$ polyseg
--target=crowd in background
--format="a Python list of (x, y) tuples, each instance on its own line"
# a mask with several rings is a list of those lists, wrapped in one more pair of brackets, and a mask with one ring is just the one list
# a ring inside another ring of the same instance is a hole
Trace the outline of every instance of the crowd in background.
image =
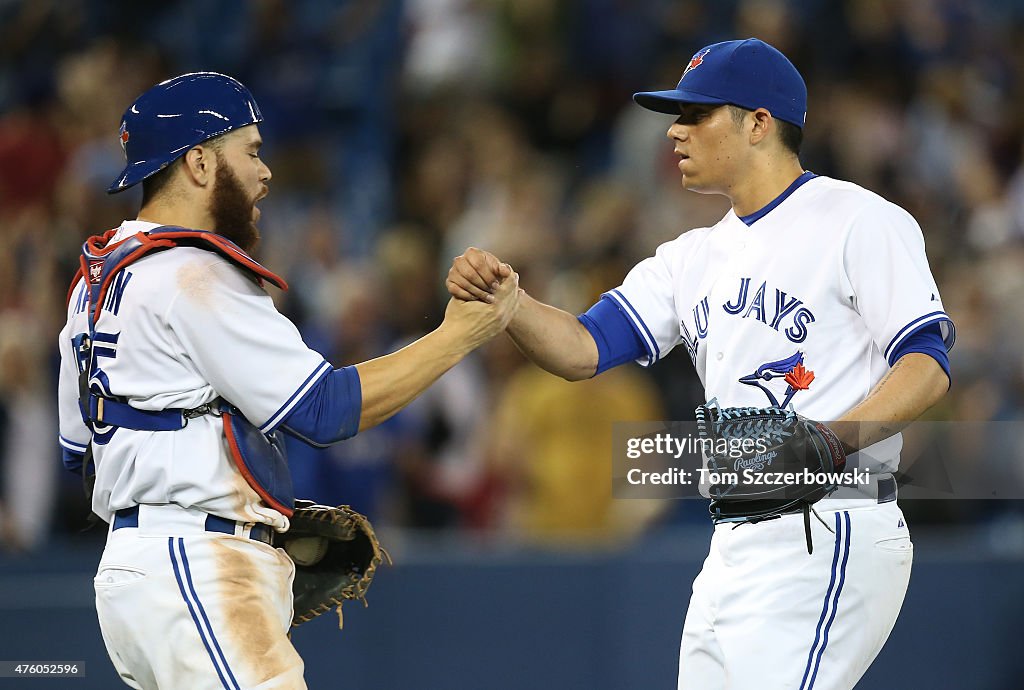
[[(124, 163), (117, 136), (122, 109), (150, 85), (185, 71), (220, 70), (247, 83), (263, 109), (264, 158), (275, 173), (262, 213), (262, 261), (290, 281), (291, 291), (273, 295), (310, 344), (338, 367), (386, 354), (438, 325), (447, 299), (443, 281), (452, 257), (471, 245), (489, 249), (516, 268), (528, 293), (572, 312), (582, 312), (659, 244), (690, 228), (714, 223), (728, 207), (725, 198), (682, 191), (666, 130), (671, 120), (633, 105), (633, 91), (674, 86), (693, 51), (711, 42), (755, 35), (782, 49), (804, 74), (811, 93), (802, 161), (813, 172), (858, 182), (910, 210), (924, 230), (931, 266), (957, 330), (951, 392), (931, 415), (939, 419), (1018, 420), (1024, 415), (1024, 56), (1024, 2), (959, 0), (224, 0), (104, 3), (83, 0), (0, 1), (0, 540), (11, 549), (28, 549), (81, 528), (87, 510), (78, 478), (61, 470), (55, 409), (56, 336), (64, 320), (64, 298), (82, 240), (136, 216), (139, 193), (103, 194)], [(503, 336), (458, 366), (414, 404), (387, 423), (324, 451), (290, 445), (297, 494), (328, 503), (351, 503), (385, 525), (588, 542), (631, 535), (648, 525), (707, 519), (700, 501), (611, 501), (611, 422), (624, 420), (688, 419), (704, 394), (682, 347), (650, 372), (629, 364), (588, 382), (569, 384), (529, 366)], [(908, 507), (924, 521), (984, 520), (1015, 513), (1017, 504), (961, 505)]]

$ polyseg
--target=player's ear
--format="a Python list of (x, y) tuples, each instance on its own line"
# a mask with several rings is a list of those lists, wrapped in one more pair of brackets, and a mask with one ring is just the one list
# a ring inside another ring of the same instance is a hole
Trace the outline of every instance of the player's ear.
[(217, 162), (213, 148), (200, 144), (191, 148), (184, 156), (183, 165), (187, 178), (196, 186), (205, 187), (213, 183)]
[(749, 131), (751, 144), (757, 144), (764, 140), (774, 128), (774, 122), (773, 118), (768, 110), (764, 108), (758, 108), (752, 112), (752, 124)]

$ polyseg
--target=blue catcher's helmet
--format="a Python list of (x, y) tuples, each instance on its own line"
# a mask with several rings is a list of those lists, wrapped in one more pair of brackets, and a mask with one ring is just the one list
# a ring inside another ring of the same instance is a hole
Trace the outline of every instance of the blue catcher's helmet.
[(120, 129), (120, 140), (126, 156), (126, 167), (106, 191), (111, 194), (125, 190), (164, 168), (198, 144), (214, 137), (244, 126), (261, 122), (263, 117), (252, 95), (244, 85), (229, 76), (213, 72), (195, 72), (181, 75), (158, 84), (141, 95), (124, 113)]

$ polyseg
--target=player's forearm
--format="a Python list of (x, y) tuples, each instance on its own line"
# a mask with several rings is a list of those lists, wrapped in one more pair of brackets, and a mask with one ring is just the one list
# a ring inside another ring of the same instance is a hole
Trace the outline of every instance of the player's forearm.
[(593, 338), (583, 325), (572, 314), (542, 303), (523, 293), (519, 309), (507, 328), (507, 332), (521, 352), (534, 363), (547, 371), (570, 381), (583, 380), (593, 376), (598, 366), (598, 350)]
[(937, 362), (926, 354), (910, 353), (900, 358), (864, 401), (852, 409), (833, 425), (834, 430), (849, 451), (861, 449), (891, 436), (906, 427), (941, 399), (948, 389), (949, 379)]
[(417, 397), (442, 375), (466, 356), (473, 348), (472, 342), (443, 326), (398, 351), (357, 365), (362, 394), (362, 402), (359, 431), (370, 428), (388, 419)]

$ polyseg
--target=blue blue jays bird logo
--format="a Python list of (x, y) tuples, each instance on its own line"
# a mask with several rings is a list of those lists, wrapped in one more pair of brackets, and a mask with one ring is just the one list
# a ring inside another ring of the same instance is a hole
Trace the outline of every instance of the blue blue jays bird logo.
[[(758, 387), (766, 394), (771, 405), (775, 407), (784, 408), (788, 405), (798, 390), (807, 390), (815, 377), (814, 372), (806, 369), (804, 365), (804, 354), (798, 350), (795, 354), (785, 359), (769, 362), (761, 365), (753, 373), (738, 379), (741, 383)], [(768, 385), (775, 379), (782, 379), (786, 384), (781, 403), (771, 388), (779, 389), (778, 385), (772, 386)]]

